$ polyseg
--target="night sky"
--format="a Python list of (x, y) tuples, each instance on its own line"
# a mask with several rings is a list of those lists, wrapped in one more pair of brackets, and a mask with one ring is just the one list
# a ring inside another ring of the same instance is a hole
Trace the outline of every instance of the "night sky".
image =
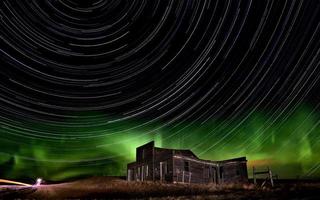
[(320, 0), (126, 0), (0, 0), (0, 177), (14, 179), (42, 177), (46, 180), (59, 180), (94, 175), (126, 175), (126, 163), (134, 161), (136, 147), (154, 139), (159, 147), (191, 149), (201, 158), (216, 160), (247, 156), (249, 175), (253, 165), (262, 170), (268, 166), (282, 178), (316, 178), (320, 176)]

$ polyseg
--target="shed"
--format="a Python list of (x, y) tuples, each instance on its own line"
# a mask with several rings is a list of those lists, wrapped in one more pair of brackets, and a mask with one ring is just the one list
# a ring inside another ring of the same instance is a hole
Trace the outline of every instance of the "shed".
[(141, 146), (136, 149), (136, 161), (128, 164), (127, 167), (127, 181), (158, 181), (176, 183), (213, 183), (217, 184), (228, 183), (244, 183), (248, 182), (247, 163), (246, 157), (242, 157), (226, 160), (219, 161), (205, 160), (199, 158), (190, 150), (171, 149), (155, 147), (154, 142), (153, 141)]

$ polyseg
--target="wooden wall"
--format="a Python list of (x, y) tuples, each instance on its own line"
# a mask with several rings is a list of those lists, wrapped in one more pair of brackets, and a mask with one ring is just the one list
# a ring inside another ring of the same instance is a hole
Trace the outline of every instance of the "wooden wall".
[[(213, 174), (209, 172), (214, 168), (214, 166), (210, 166), (202, 163), (192, 161), (181, 158), (174, 158), (173, 162), (174, 164), (174, 172), (173, 177), (174, 181), (179, 182), (192, 183), (206, 183), (213, 182)], [(188, 166), (186, 169), (186, 165)]]
[[(214, 164), (207, 164), (186, 159), (180, 158), (174, 158), (173, 161), (173, 181), (177, 182), (192, 183), (217, 183), (215, 184), (227, 183), (234, 182), (232, 183), (243, 182), (248, 182), (248, 179), (246, 162), (240, 161), (239, 162), (221, 163), (217, 166)], [(188, 164), (188, 169), (185, 168), (186, 161)]]
[(161, 180), (160, 173), (160, 162), (163, 162), (163, 164), (166, 164), (167, 172), (168, 173), (163, 173), (163, 177), (162, 181), (171, 182), (173, 181), (172, 177), (173, 171), (173, 165), (172, 161), (173, 157), (173, 150), (168, 149), (156, 148), (155, 149), (154, 165), (155, 175), (155, 180)]
[(134, 180), (150, 180), (150, 181), (154, 179), (153, 176), (153, 172), (154, 168), (153, 163), (154, 158), (153, 154), (154, 150), (154, 142), (151, 142), (137, 148), (136, 151), (136, 161), (137, 162), (128, 164), (128, 170), (133, 170), (134, 176)]
[(231, 163), (224, 163), (220, 168), (220, 172), (222, 169), (223, 173), (222, 172), (223, 177), (222, 178), (224, 183), (231, 183), (244, 182), (248, 182), (247, 167), (246, 162), (233, 162)]
[(128, 164), (128, 170), (132, 170), (133, 176), (133, 180), (145, 181), (147, 180), (171, 182), (198, 183), (215, 183), (219, 184), (221, 183), (248, 182), (248, 178), (246, 161), (226, 161), (213, 163), (186, 157), (180, 157), (174, 156), (174, 150), (154, 147), (154, 142), (151, 142), (136, 149), (136, 162)]

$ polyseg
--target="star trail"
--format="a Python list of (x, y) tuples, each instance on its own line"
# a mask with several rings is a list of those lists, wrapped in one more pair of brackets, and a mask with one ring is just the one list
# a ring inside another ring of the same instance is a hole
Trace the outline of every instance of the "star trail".
[(224, 159), (246, 155), (250, 166), (271, 166), (282, 178), (310, 177), (320, 177), (320, 21), (320, 1), (296, 0), (289, 1), (265, 0), (92, 0), (85, 1), (64, 0), (1, 0), (0, 6), (0, 178), (27, 178), (42, 177), (49, 181), (91, 175), (124, 175), (127, 163), (133, 161), (136, 147), (154, 139), (158, 146), (191, 149), (203, 159)]

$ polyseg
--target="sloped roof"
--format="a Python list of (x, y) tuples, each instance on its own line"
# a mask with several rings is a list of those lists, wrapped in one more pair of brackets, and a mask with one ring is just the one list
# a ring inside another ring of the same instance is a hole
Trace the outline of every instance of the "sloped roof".
[(174, 155), (186, 156), (195, 158), (199, 158), (190, 150), (179, 150), (173, 149)]
[(157, 149), (166, 150), (172, 151), (174, 156), (175, 156), (186, 159), (196, 160), (200, 162), (202, 162), (214, 164), (224, 163), (237, 162), (247, 161), (246, 157), (241, 157), (230, 159), (217, 161), (211, 160), (206, 160), (198, 158), (191, 150), (187, 149), (175, 149), (165, 148), (155, 147), (154, 144), (155, 144), (154, 141), (152, 141), (148, 143), (137, 148), (142, 148), (148, 146), (152, 146)]
[(236, 158), (230, 159), (218, 161), (219, 162), (227, 162), (240, 161), (247, 161), (246, 157), (240, 157)]

